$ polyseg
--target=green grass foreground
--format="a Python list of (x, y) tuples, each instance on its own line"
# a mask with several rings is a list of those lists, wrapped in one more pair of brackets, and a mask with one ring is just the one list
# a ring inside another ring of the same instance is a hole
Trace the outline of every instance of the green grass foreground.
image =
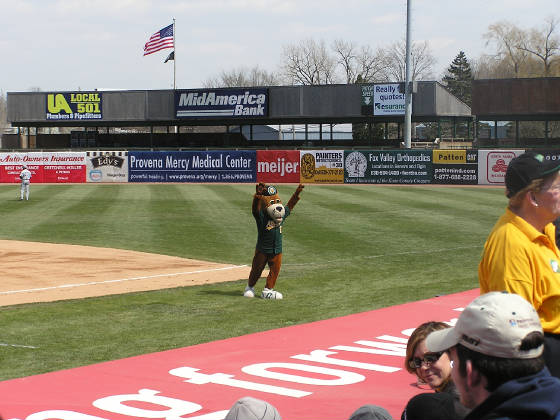
[[(484, 240), (507, 203), (502, 188), (422, 186), (331, 185), (307, 185), (298, 204), (285, 224), (283, 266), (276, 288), (286, 296), (282, 302), (243, 298), (246, 280), (218, 284), (50, 303), (20, 305), (0, 308), (0, 332), (1, 380), (20, 377), (185, 346), (359, 312), (478, 287), (477, 267)], [(44, 185), (32, 184), (30, 202), (19, 202), (19, 185), (0, 185), (0, 239), (76, 244), (127, 249), (235, 264), (250, 264), (256, 240), (256, 227), (249, 208), (255, 185), (127, 184)], [(295, 185), (279, 185), (279, 193), (286, 202), (295, 189)], [(262, 278), (256, 287), (259, 292), (265, 283)]]

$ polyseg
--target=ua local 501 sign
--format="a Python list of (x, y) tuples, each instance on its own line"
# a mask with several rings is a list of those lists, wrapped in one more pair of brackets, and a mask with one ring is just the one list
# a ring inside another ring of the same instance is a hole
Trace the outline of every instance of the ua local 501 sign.
[(75, 92), (73, 93), (49, 93), (46, 97), (46, 120), (75, 120), (102, 119), (102, 96), (100, 92)]

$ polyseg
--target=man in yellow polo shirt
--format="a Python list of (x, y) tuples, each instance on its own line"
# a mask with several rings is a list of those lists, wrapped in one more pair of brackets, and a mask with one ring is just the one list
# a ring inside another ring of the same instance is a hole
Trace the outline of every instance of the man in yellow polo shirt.
[(486, 241), (478, 271), (481, 294), (493, 291), (507, 291), (521, 296), (530, 302), (538, 312), (545, 335), (546, 344), (544, 353), (546, 364), (553, 375), (560, 378), (560, 252), (555, 243), (555, 228), (552, 222), (560, 216), (560, 162), (546, 159), (541, 153), (527, 152), (511, 160), (505, 176), (506, 192), (509, 202), (505, 212), (497, 222)]

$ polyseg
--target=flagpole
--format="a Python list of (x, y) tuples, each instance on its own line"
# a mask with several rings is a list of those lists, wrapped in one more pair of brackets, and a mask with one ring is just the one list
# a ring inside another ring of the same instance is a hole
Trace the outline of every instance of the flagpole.
[[(174, 92), (176, 89), (176, 46), (175, 42), (176, 38), (176, 22), (174, 17), (173, 20), (173, 63), (174, 69), (173, 86)], [(174, 130), (177, 135), (178, 132), (178, 127), (176, 124)]]
[(176, 31), (175, 18), (173, 18), (173, 51), (174, 57), (173, 62), (174, 68), (173, 87), (174, 91), (176, 88), (176, 46), (175, 42), (176, 38)]

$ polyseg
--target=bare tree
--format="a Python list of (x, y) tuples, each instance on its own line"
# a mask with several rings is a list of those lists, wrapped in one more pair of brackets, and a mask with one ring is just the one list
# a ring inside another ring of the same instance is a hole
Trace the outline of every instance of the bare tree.
[[(412, 80), (430, 79), (433, 78), (433, 67), (437, 61), (432, 54), (428, 42), (423, 42), (413, 43), (411, 47), (411, 64), (412, 68), (411, 74)], [(397, 41), (385, 50), (385, 64), (384, 75), (385, 81), (404, 81), (406, 69), (405, 67), (406, 49), (406, 43), (402, 40), (399, 44)]]
[(218, 76), (210, 78), (203, 82), (203, 87), (207, 88), (226, 87), (240, 87), (263, 86), (271, 86), (279, 84), (279, 76), (271, 72), (261, 69), (257, 66), (249, 69), (244, 67), (239, 68), (228, 71), (222, 71)]
[(494, 44), (495, 48), (495, 53), (490, 56), (494, 58), (494, 63), (499, 64), (503, 73), (500, 77), (523, 77), (526, 72), (526, 66), (528, 58), (528, 53), (519, 49), (518, 47), (526, 35), (524, 31), (508, 21), (502, 21), (497, 23), (490, 25), (487, 32), (482, 36), (486, 39), (486, 45)]
[(332, 48), (337, 57), (337, 61), (345, 76), (346, 83), (350, 84), (355, 83), (358, 79), (362, 82), (373, 82), (383, 77), (384, 59), (383, 50), (378, 50), (374, 53), (369, 46), (363, 46), (358, 49), (353, 43), (339, 39), (333, 42)]
[(543, 76), (547, 77), (547, 76), (551, 75), (551, 66), (553, 62), (559, 59), (560, 49), (560, 40), (556, 33), (559, 22), (555, 17), (550, 17), (545, 21), (545, 25), (541, 30), (535, 29), (531, 29), (526, 36), (522, 38), (517, 46), (518, 50), (531, 54), (541, 61), (543, 66)]
[(351, 41), (347, 41), (340, 39), (333, 41), (332, 48), (335, 52), (338, 58), (338, 62), (342, 67), (346, 77), (346, 83), (349, 84), (354, 83), (357, 77), (357, 54), (355, 45)]
[(540, 29), (524, 30), (506, 21), (499, 22), (489, 26), (488, 31), (484, 36), (487, 41), (486, 45), (492, 45), (496, 48), (494, 53), (481, 57), (477, 62), (474, 73), (476, 78), (532, 77), (536, 77), (560, 75), (560, 41), (557, 34), (559, 22), (557, 18), (551, 17), (546, 20), (546, 24)]
[(287, 45), (283, 47), (282, 68), (282, 72), (288, 83), (298, 85), (312, 85), (336, 83), (336, 60), (329, 54), (323, 40), (318, 42), (312, 39), (306, 39), (298, 45)]

